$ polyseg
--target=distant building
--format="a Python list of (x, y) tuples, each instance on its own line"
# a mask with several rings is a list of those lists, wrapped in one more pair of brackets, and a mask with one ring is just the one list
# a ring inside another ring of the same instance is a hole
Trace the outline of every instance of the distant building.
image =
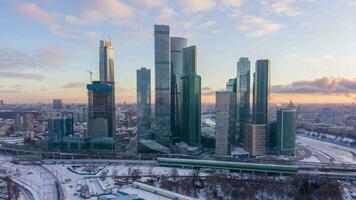
[(192, 46), (183, 49), (183, 65), (182, 88), (182, 111), (181, 109), (182, 116), (181, 125), (180, 140), (190, 145), (201, 145), (201, 77), (196, 74), (197, 63), (196, 50), (196, 46)]
[(88, 135), (91, 137), (113, 137), (115, 133), (115, 107), (114, 100), (113, 84), (103, 82), (94, 80), (92, 84), (87, 84), (88, 94)]
[(170, 33), (169, 26), (165, 25), (154, 25), (155, 62), (155, 112), (156, 130), (154, 130), (155, 134), (155, 138), (161, 145), (169, 146), (170, 142), (170, 133), (171, 125), (170, 127), (171, 117), (171, 75), (170, 68), (171, 70), (170, 60), (171, 62), (170, 53)]
[(245, 128), (244, 145), (244, 149), (252, 156), (256, 156), (265, 155), (267, 151), (266, 150), (266, 134), (267, 130), (266, 127), (268, 127), (264, 124), (258, 124), (248, 123)]
[(137, 80), (136, 78), (137, 86), (137, 111), (138, 123), (137, 127), (140, 140), (141, 138), (148, 139), (147, 131), (150, 129), (151, 125), (151, 69), (142, 68), (138, 70), (137, 71)]
[(56, 109), (63, 109), (63, 103), (61, 99), (53, 99), (53, 108)]
[(228, 91), (236, 93), (237, 89), (236, 91), (236, 78), (234, 79), (229, 79), (227, 83), (226, 84), (226, 91)]
[(181, 102), (182, 82), (181, 78), (183, 74), (183, 49), (187, 47), (187, 39), (179, 37), (170, 37), (171, 47), (170, 51), (171, 61), (171, 125), (172, 139), (173, 143), (178, 142), (179, 140), (181, 117)]
[(215, 113), (216, 119), (216, 125), (215, 127), (216, 135), (215, 154), (220, 155), (226, 155), (226, 156), (230, 155), (231, 151), (230, 152), (231, 147), (234, 143), (234, 138), (236, 131), (236, 96), (235, 92), (227, 91), (220, 91), (216, 93), (216, 115)]
[(17, 113), (15, 116), (15, 130), (20, 131), (32, 131), (34, 130), (33, 119), (33, 114), (31, 113)]
[(74, 134), (74, 129), (73, 114), (69, 112), (53, 112), (49, 113), (47, 118), (48, 124), (48, 136), (49, 140), (50, 148), (56, 148), (52, 146), (52, 142), (56, 142), (60, 144), (63, 143), (64, 137), (69, 136)]
[(243, 144), (243, 142), (244, 128), (246, 123), (250, 121), (250, 62), (248, 58), (246, 57), (241, 57), (237, 63), (237, 70), (236, 87), (237, 93), (236, 91), (237, 105), (237, 129), (238, 134), (237, 136), (239, 146)]
[(276, 134), (277, 132), (276, 139), (276, 153), (279, 155), (284, 155), (289, 156), (294, 155), (295, 151), (296, 130), (297, 120), (297, 116), (296, 111), (297, 110), (288, 108), (289, 109), (281, 109), (277, 111), (277, 129)]

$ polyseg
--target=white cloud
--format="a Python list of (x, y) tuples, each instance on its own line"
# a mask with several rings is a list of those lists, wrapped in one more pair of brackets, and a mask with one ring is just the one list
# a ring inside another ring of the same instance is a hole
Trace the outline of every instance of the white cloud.
[(283, 27), (284, 26), (280, 24), (266, 19), (250, 15), (246, 15), (242, 17), (242, 21), (238, 28), (239, 32), (240, 31), (246, 32), (246, 36), (253, 37), (260, 37), (270, 33), (276, 32), (277, 31)]
[(213, 9), (216, 5), (215, 1), (211, 0), (181, 0), (181, 2), (184, 8), (184, 11), (187, 13), (192, 13), (205, 12)]
[(242, 0), (221, 0), (221, 4), (224, 6), (229, 7), (240, 7), (242, 3)]
[(157, 19), (159, 23), (166, 23), (168, 24), (172, 22), (172, 17), (173, 17), (177, 14), (176, 11), (168, 7), (164, 7), (161, 12)]
[(57, 15), (56, 13), (47, 11), (48, 10), (43, 9), (37, 5), (33, 3), (24, 3), (20, 4), (16, 4), (15, 8), (19, 13), (23, 15), (39, 22), (44, 23), (48, 25), (52, 25), (55, 23)]
[(199, 29), (206, 29), (214, 27), (217, 23), (216, 22), (211, 20), (212, 21), (208, 21), (201, 24), (196, 27)]
[(137, 2), (141, 4), (141, 3), (147, 6), (152, 7), (157, 7), (166, 5), (166, 0), (138, 0)]
[(112, 20), (116, 20), (117, 23), (121, 23), (131, 19), (134, 17), (134, 12), (130, 6), (126, 4), (119, 0), (104, 0), (106, 1), (98, 0), (91, 0), (89, 1), (88, 2), (87, 7), (82, 13), (84, 18), (90, 21), (97, 21)]
[(292, 16), (297, 16), (302, 14), (304, 12), (298, 11), (294, 8), (296, 1), (294, 0), (275, 0), (271, 1), (265, 0), (261, 0), (261, 4), (269, 11), (273, 12), (279, 15)]

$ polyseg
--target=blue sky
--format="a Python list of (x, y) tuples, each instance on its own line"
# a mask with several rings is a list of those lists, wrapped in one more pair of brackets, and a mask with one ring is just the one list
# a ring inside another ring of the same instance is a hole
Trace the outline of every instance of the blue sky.
[(68, 102), (86, 102), (86, 93), (84, 85), (90, 80), (86, 69), (95, 72), (94, 77), (98, 77), (98, 42), (103, 37), (111, 39), (115, 48), (116, 74), (118, 101), (134, 102), (135, 98), (136, 69), (144, 66), (154, 70), (153, 49), (153, 24), (167, 24), (171, 26), (171, 35), (187, 37), (189, 45), (198, 45), (198, 72), (201, 76), (205, 94), (204, 101), (209, 101), (214, 98), (211, 91), (222, 89), (228, 79), (236, 76), (236, 61), (243, 56), (250, 57), (253, 63), (260, 58), (267, 58), (272, 60), (272, 85), (276, 85), (275, 101), (301, 100), (312, 101), (317, 97), (322, 98), (329, 96), (335, 98), (335, 102), (343, 101), (348, 102), (353, 98), (356, 88), (355, 72), (356, 62), (356, 0), (178, 0), (174, 1), (164, 0), (79, 0), (75, 1), (39, 0), (28, 1), (12, 0), (0, 0), (0, 90), (1, 98), (8, 102), (47, 102), (54, 98), (61, 98)]

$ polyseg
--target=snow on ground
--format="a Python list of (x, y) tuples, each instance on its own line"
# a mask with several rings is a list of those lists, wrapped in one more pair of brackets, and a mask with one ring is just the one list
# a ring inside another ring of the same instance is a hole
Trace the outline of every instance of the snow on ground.
[(299, 135), (296, 142), (310, 147), (331, 157), (334, 159), (336, 163), (355, 164), (356, 164), (356, 149), (349, 147), (344, 146), (333, 143), (322, 141), (315, 139), (307, 137), (304, 137)]
[(306, 158), (300, 161), (307, 162), (319, 162), (321, 161), (314, 156), (310, 156), (312, 157)]

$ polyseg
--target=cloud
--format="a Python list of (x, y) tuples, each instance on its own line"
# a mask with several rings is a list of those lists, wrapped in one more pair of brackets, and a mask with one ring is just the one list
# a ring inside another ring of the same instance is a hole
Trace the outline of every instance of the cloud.
[(62, 88), (77, 88), (84, 87), (84, 84), (80, 82), (70, 82), (62, 86)]
[(205, 22), (197, 26), (198, 29), (207, 29), (211, 28), (217, 24), (215, 21), (209, 21)]
[(356, 0), (348, 0), (348, 5), (356, 7)]
[(88, 3), (82, 14), (84, 19), (86, 19), (89, 21), (94, 21), (96, 22), (110, 20), (115, 20), (115, 22), (120, 23), (126, 22), (127, 20), (131, 20), (134, 16), (134, 12), (132, 8), (128, 5), (119, 0), (88, 0), (87, 3)]
[(280, 85), (272, 86), (271, 91), (275, 93), (319, 93), (334, 94), (343, 93), (341, 94), (350, 93), (356, 93), (356, 78), (352, 79), (343, 78), (339, 77), (322, 77), (324, 78), (319, 78), (314, 80), (304, 81), (297, 81), (290, 84), (284, 85)]
[(216, 5), (215, 1), (211, 0), (181, 0), (181, 1), (183, 8), (184, 11), (189, 14), (193, 13), (204, 12), (212, 10)]
[(273, 12), (279, 15), (290, 16), (297, 16), (303, 14), (303, 12), (299, 11), (298, 11), (294, 8), (294, 4), (297, 2), (294, 0), (274, 0), (270, 1), (266, 0), (262, 0), (261, 3), (266, 9), (268, 11)]
[(283, 27), (284, 26), (280, 24), (266, 19), (250, 15), (246, 15), (242, 17), (242, 21), (238, 28), (239, 32), (240, 31), (246, 32), (246, 36), (251, 37), (260, 37), (270, 33), (276, 32), (277, 31)]
[(52, 25), (55, 23), (57, 16), (57, 14), (53, 12), (50, 12), (44, 9), (33, 3), (23, 3), (15, 6), (15, 8), (17, 11), (25, 16), (37, 21), (44, 23), (48, 25)]
[(295, 53), (289, 53), (287, 56), (287, 60), (292, 61), (297, 60), (295, 59), (299, 58), (299, 55)]
[(3, 78), (15, 78), (19, 79), (36, 80), (43, 80), (44, 78), (44, 76), (39, 74), (31, 73), (16, 72), (2, 71), (0, 73), (0, 77)]
[(221, 2), (220, 2), (223, 6), (230, 7), (240, 7), (242, 3), (242, 0), (221, 0)]
[(72, 57), (72, 55), (68, 53), (68, 51), (58, 47), (36, 49), (31, 52), (28, 52), (16, 49), (10, 48), (0, 48), (0, 69), (4, 69), (9, 70), (21, 68), (21, 69), (32, 68), (49, 68), (56, 67), (60, 66), (63, 61)]
[(159, 16), (157, 18), (158, 22), (161, 23), (166, 23), (168, 24), (172, 22), (172, 18), (177, 15), (176, 11), (168, 7), (164, 7), (161, 12)]
[(162, 6), (166, 4), (166, 0), (138, 0), (137, 2), (141, 4), (141, 3), (149, 7), (157, 7)]

